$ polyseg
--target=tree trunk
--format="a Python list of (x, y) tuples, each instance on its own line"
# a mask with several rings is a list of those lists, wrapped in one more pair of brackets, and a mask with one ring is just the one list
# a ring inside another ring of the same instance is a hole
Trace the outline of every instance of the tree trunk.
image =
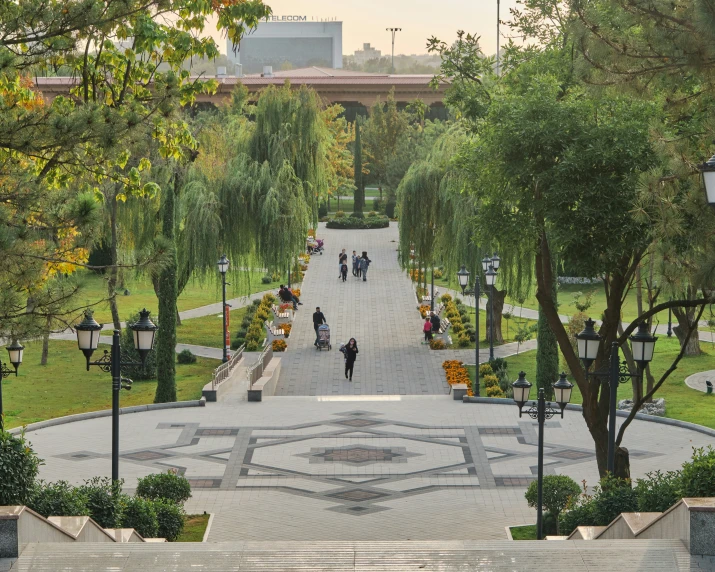
[(49, 345), (49, 334), (50, 336), (49, 330), (45, 330), (43, 337), (41, 359), (40, 366), (46, 366), (48, 361)]
[(549, 325), (542, 308), (539, 305), (539, 315), (537, 328), (537, 338), (538, 342), (537, 346), (536, 363), (537, 367), (536, 374), (536, 382), (537, 390), (543, 388), (547, 399), (552, 399), (553, 391), (552, 384), (559, 379), (559, 353), (557, 340)]
[(111, 198), (110, 215), (110, 220), (111, 240), (110, 245), (111, 267), (108, 273), (108, 280), (107, 284), (110, 308), (114, 329), (121, 330), (121, 321), (119, 315), (116, 299), (116, 291), (118, 272), (118, 248), (117, 225), (117, 212), (118, 206), (116, 198), (113, 194)]
[(697, 324), (695, 324), (697, 314), (694, 308), (686, 308), (674, 307), (672, 312), (679, 324), (672, 328), (679, 341), (682, 348), (687, 336), (688, 331), (691, 327), (695, 327), (696, 331), (690, 336), (685, 351), (685, 356), (696, 356), (701, 354), (699, 336), (697, 330)]
[(176, 311), (176, 323), (177, 327), (182, 325), (180, 314), (177, 306)]
[[(156, 351), (157, 373), (157, 385), (154, 403), (172, 402), (176, 401), (175, 365), (176, 361), (175, 351), (176, 347), (176, 314), (178, 293), (177, 276), (177, 262), (175, 249), (172, 249), (171, 258), (159, 274), (159, 326), (162, 334), (158, 337)], [(175, 195), (180, 187), (179, 175), (180, 167), (176, 166), (173, 188), (166, 186), (164, 199), (162, 207), (162, 232), (165, 238), (173, 245), (175, 244), (175, 230), (174, 226), (175, 208)]]
[(487, 288), (487, 294), (488, 302), (486, 314), (486, 327), (485, 340), (489, 343), (491, 330), (490, 325), (490, 317), (491, 315), (490, 308), (492, 292), (494, 292), (494, 305), (493, 309), (494, 325), (493, 331), (495, 344), (503, 344), (504, 340), (502, 332), (502, 315), (506, 294), (506, 290), (499, 290), (495, 288)]

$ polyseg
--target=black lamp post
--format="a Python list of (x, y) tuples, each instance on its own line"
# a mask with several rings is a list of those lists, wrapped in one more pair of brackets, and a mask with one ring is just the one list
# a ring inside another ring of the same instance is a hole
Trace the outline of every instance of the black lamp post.
[[(537, 402), (532, 404), (526, 412), (532, 419), (537, 420), (539, 425), (538, 440), (538, 464), (537, 487), (537, 540), (543, 540), (543, 464), (544, 430), (545, 421), (551, 418), (559, 412), (563, 419), (564, 409), (570, 401), (573, 385), (567, 379), (566, 373), (562, 373), (558, 381), (552, 384), (556, 403), (561, 411), (556, 410), (551, 402), (546, 402), (544, 388), (539, 389)], [(532, 384), (525, 379), (526, 373), (521, 371), (517, 380), (512, 384), (514, 400), (519, 408), (519, 416), (521, 417), (525, 406), (529, 400), (529, 395)]]
[(87, 371), (89, 371), (91, 365), (98, 366), (102, 371), (111, 373), (113, 398), (112, 403), (112, 480), (116, 482), (119, 478), (119, 395), (120, 389), (131, 390), (132, 380), (121, 377), (121, 366), (144, 366), (149, 353), (153, 348), (157, 327), (149, 318), (150, 313), (145, 309), (140, 312), (140, 320), (129, 327), (133, 331), (134, 345), (141, 358), (141, 363), (122, 361), (121, 356), (120, 331), (115, 329), (113, 334), (111, 351), (105, 350), (103, 356), (94, 362), (90, 361), (92, 355), (98, 345), (102, 326), (95, 321), (90, 310), (86, 311), (83, 321), (75, 327), (77, 335), (79, 349), (85, 354)]
[(14, 369), (12, 370), (8, 368), (6, 364), (0, 362), (0, 431), (4, 431), (4, 413), (2, 397), (2, 380), (12, 374), (17, 375), (18, 368), (22, 362), (24, 346), (20, 345), (16, 339), (13, 339), (12, 343), (7, 348), (9, 360)]
[(669, 306), (668, 311), (668, 321), (667, 338), (671, 338), (673, 333), (672, 326), (672, 310)]
[(702, 174), (706, 195), (706, 200), (710, 206), (715, 207), (715, 155), (706, 162), (702, 164), (699, 168)]
[(643, 371), (647, 365), (653, 358), (654, 349), (657, 338), (650, 333), (646, 322), (640, 322), (637, 333), (628, 338), (631, 342), (633, 358), (638, 366), (638, 373), (632, 374), (628, 369), (626, 362), (620, 363), (618, 342), (612, 342), (609, 366), (597, 371), (589, 372), (589, 368), (596, 359), (602, 338), (594, 329), (595, 322), (590, 319), (586, 321), (584, 330), (577, 335), (579, 357), (584, 365), (587, 376), (607, 378), (610, 393), (609, 410), (608, 448), (607, 471), (613, 475), (615, 470), (616, 413), (618, 384), (642, 377)]
[(227, 345), (227, 322), (226, 324), (227, 316), (226, 291), (226, 274), (229, 268), (229, 260), (224, 253), (218, 261), (218, 268), (222, 278), (222, 287), (223, 303), (222, 307), (223, 321), (222, 339), (223, 355), (223, 362), (228, 362), (228, 353), (230, 346), (230, 341)]
[(497, 274), (496, 270), (491, 264), (485, 274), (486, 285), (491, 289), (490, 302), (489, 329), (490, 347), (489, 349), (490, 361), (494, 361), (494, 326), (493, 321), (494, 317), (493, 312), (494, 299), (495, 291), (494, 287)]
[[(474, 396), (478, 397), (480, 396), (479, 373), (479, 367), (480, 363), (479, 354), (479, 309), (480, 287), (480, 282), (478, 272), (475, 278), (475, 362), (476, 366), (475, 379), (473, 390)], [(470, 273), (463, 264), (461, 268), (457, 273), (459, 284), (462, 290), (462, 294), (465, 295), (465, 289), (469, 282)]]

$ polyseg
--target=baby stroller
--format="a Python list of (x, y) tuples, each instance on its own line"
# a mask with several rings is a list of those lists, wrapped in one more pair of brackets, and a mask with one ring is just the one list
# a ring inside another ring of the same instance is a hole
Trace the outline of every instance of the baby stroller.
[(318, 329), (318, 342), (315, 349), (321, 350), (325, 349), (329, 350), (333, 348), (332, 347), (330, 341), (330, 327), (326, 324), (321, 324)]

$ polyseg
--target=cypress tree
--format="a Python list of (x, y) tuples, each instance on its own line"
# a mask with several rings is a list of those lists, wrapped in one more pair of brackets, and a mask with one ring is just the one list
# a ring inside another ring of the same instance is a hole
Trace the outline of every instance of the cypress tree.
[(177, 260), (175, 246), (175, 195), (180, 187), (179, 167), (177, 167), (173, 183), (173, 188), (169, 185), (165, 186), (164, 200), (162, 207), (162, 233), (164, 238), (172, 247), (166, 264), (159, 273), (159, 322), (162, 334), (157, 338), (156, 352), (157, 376), (158, 382), (154, 402), (159, 403), (172, 402), (176, 401), (175, 362), (176, 332), (176, 313), (178, 293), (177, 276)]
[(355, 122), (354, 172), (354, 182), (355, 186), (354, 197), (354, 206), (353, 210), (355, 215), (362, 216), (364, 208), (365, 196), (364, 178), (362, 168), (363, 163), (362, 156), (362, 147), (360, 131), (360, 118), (358, 117)]

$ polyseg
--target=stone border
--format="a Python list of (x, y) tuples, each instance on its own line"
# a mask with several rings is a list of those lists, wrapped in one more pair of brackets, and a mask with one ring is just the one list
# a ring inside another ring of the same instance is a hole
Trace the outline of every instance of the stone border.
[[(16, 435), (25, 430), (26, 432), (38, 430), (50, 427), (72, 423), (78, 421), (112, 416), (112, 410), (108, 409), (60, 417), (34, 423), (9, 430), (10, 434)], [(203, 397), (198, 400), (153, 404), (141, 405), (122, 408), (119, 411), (120, 415), (158, 410), (193, 407), (204, 407), (207, 400)]]
[(204, 535), (202, 539), (202, 543), (206, 543), (208, 542), (208, 538), (213, 522), (215, 514), (213, 513), (209, 513), (209, 518), (205, 531)]
[[(637, 413), (634, 419), (673, 426), (690, 430), (704, 434), (715, 438), (715, 429), (713, 429), (692, 423), (675, 419), (664, 417), (654, 416), (641, 413)], [(462, 403), (478, 403), (502, 405), (514, 405), (513, 399), (503, 398), (496, 398), (474, 397), (465, 396)], [(566, 409), (572, 411), (576, 411), (583, 412), (582, 406), (573, 404), (568, 404)], [(623, 411), (617, 411), (617, 416), (625, 418), (629, 416), (629, 412)]]
[(694, 390), (698, 391), (702, 393), (706, 393), (707, 389), (705, 385), (705, 378), (710, 378), (715, 382), (715, 370), (706, 370), (691, 375), (685, 378), (684, 382), (687, 387)]

